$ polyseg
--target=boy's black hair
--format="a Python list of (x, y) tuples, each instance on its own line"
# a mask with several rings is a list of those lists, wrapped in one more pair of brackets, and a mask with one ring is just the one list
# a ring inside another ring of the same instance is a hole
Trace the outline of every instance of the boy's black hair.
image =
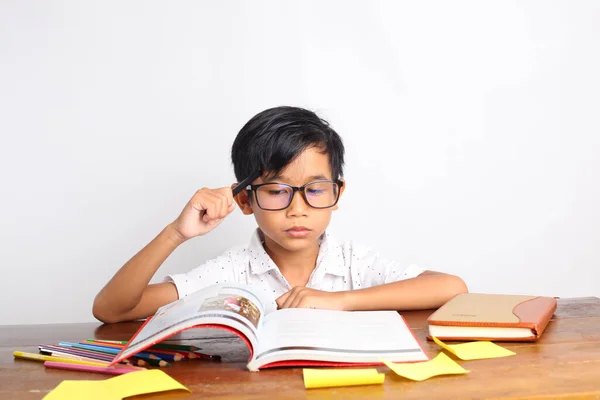
[(265, 110), (256, 115), (245, 124), (238, 134), (232, 146), (231, 155), (235, 175), (238, 182), (248, 177), (252, 172), (257, 170), (272, 176), (276, 175), (307, 148), (315, 147), (328, 154), (333, 181), (343, 177), (344, 153), (344, 147), (341, 137), (330, 127), (329, 123), (318, 116), (313, 112), (302, 108), (286, 106), (282, 106)]

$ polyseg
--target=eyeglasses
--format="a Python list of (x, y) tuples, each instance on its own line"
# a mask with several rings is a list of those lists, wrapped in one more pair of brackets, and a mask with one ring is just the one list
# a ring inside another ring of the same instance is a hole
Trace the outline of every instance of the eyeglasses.
[(248, 185), (246, 189), (255, 193), (256, 202), (260, 208), (264, 210), (275, 211), (286, 209), (291, 203), (296, 192), (300, 191), (307, 204), (313, 208), (320, 209), (330, 208), (336, 205), (339, 199), (340, 189), (343, 185), (343, 181), (318, 180), (308, 183), (300, 187), (295, 187), (290, 185), (279, 183), (267, 183), (256, 185)]

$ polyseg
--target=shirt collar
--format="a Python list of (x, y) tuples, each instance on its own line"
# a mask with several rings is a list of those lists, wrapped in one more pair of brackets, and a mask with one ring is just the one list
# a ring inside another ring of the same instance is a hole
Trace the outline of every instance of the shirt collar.
[[(320, 247), (317, 259), (315, 271), (324, 268), (324, 273), (340, 276), (344, 276), (346, 273), (344, 266), (344, 262), (342, 248), (326, 231), (320, 239)], [(252, 235), (248, 248), (251, 273), (257, 275), (266, 273), (273, 270), (278, 270), (277, 266), (266, 252), (263, 245), (264, 241), (264, 234), (258, 227)]]

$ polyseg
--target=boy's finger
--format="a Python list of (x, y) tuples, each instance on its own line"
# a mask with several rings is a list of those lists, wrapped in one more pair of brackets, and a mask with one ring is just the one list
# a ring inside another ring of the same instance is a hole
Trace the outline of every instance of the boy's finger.
[(286, 300), (283, 304), (281, 308), (293, 308), (292, 305), (295, 301), (298, 296), (299, 298), (299, 294), (300, 292), (292, 290), (291, 292), (290, 290), (290, 296), (288, 296)]
[(297, 299), (301, 299), (302, 297), (301, 293), (306, 289), (305, 287), (301, 286), (294, 286), (289, 292), (288, 291), (289, 295), (285, 300), (280, 308), (294, 308), (293, 305), (296, 301)]
[(291, 291), (289, 291), (285, 293), (275, 300), (279, 308), (282, 308), (282, 306), (290, 295), (291, 293)]
[(221, 213), (220, 217), (222, 218), (226, 217), (229, 213), (229, 205), (227, 200), (224, 196), (220, 211)]
[(227, 214), (223, 214), (223, 207), (226, 203), (226, 198), (221, 194), (216, 192), (207, 193), (207, 213), (211, 219), (223, 218)]
[(229, 206), (234, 203), (232, 191), (233, 190), (229, 187), (224, 187), (217, 190), (225, 197), (228, 206)]
[(199, 211), (203, 210), (207, 211), (214, 202), (214, 195), (208, 191), (204, 190), (200, 190), (193, 196), (189, 203), (195, 209)]
[(219, 193), (211, 193), (211, 194), (213, 198), (213, 208), (214, 216), (215, 218), (219, 218), (223, 217), (222, 212), (224, 203), (226, 203), (224, 196)]
[(206, 201), (203, 197), (203, 196), (197, 194), (197, 195), (193, 196), (189, 203), (190, 207), (198, 211), (202, 211), (207, 209), (206, 205)]
[(204, 211), (203, 220), (203, 221), (208, 223), (211, 220), (217, 218), (214, 205), (210, 204), (211, 205), (207, 205)]
[(289, 308), (301, 308), (303, 307), (303, 303), (305, 303), (305, 296), (301, 295), (297, 295), (296, 297), (295, 295), (294, 301), (290, 304)]
[(212, 220), (221, 218), (220, 217), (220, 207), (217, 202), (216, 204), (213, 198), (211, 200), (206, 202), (206, 206), (202, 220), (207, 223)]
[(217, 211), (217, 216), (218, 218), (222, 218), (226, 217), (229, 213), (230, 201), (224, 193), (220, 192), (215, 192), (215, 202)]

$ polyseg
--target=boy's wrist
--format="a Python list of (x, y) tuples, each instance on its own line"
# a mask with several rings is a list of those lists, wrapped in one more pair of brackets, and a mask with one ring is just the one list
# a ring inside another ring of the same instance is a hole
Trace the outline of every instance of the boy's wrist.
[(342, 306), (344, 311), (353, 311), (357, 310), (357, 296), (358, 298), (357, 293), (359, 291), (353, 290), (342, 291)]
[(170, 243), (171, 243), (176, 247), (185, 242), (186, 238), (177, 230), (173, 223), (171, 223), (164, 229), (164, 234), (165, 232), (166, 236)]

